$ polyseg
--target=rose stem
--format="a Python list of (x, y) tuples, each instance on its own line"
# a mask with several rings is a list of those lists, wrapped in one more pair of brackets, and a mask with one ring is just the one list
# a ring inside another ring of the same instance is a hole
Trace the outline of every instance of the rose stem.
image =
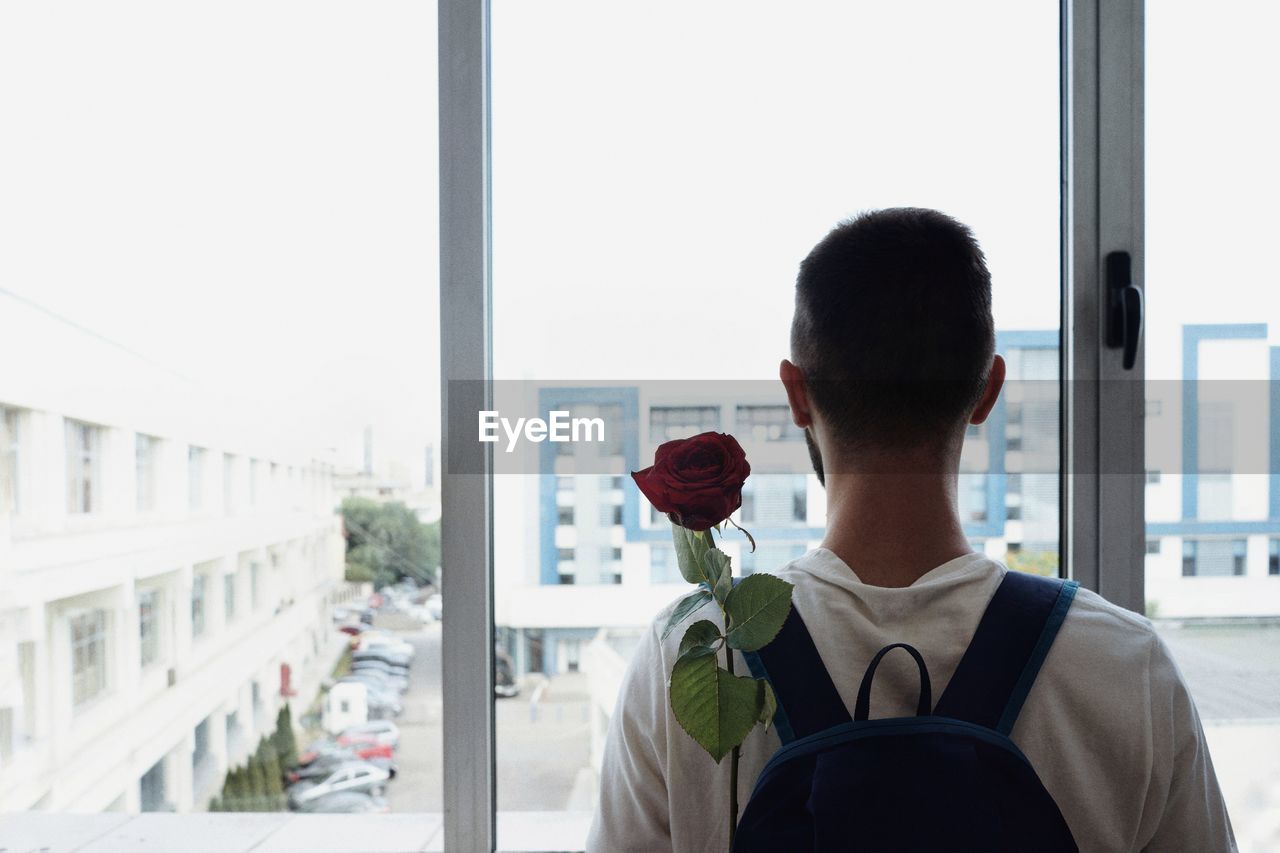
[[(731, 753), (729, 792), (730, 804), (729, 847), (731, 852), (733, 847), (738, 816), (738, 776), (740, 752), (739, 746), (734, 746)], [(733, 650), (725, 644), (727, 672), (731, 675), (735, 675)], [(709, 528), (706, 534), (709, 549), (714, 547), (714, 538)], [(724, 617), (726, 632), (728, 632), (728, 615), (721, 604), (722, 613)]]

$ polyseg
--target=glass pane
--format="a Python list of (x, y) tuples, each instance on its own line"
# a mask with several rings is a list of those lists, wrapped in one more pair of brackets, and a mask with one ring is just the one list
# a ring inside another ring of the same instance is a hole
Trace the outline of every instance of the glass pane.
[[(268, 0), (214, 4), (4, 5), (0, 16), (0, 176), (0, 664), (0, 812), (285, 810), (290, 800), (307, 810), (440, 811), (439, 450), (435, 4), (380, 5)], [(348, 762), (369, 760), (345, 802), (302, 794)], [(342, 745), (333, 738), (364, 722)]]
[[(1146, 5), (1146, 270), (1148, 318), (1145, 334), (1147, 384), (1146, 609), (1176, 657), (1195, 698), (1241, 850), (1274, 850), (1280, 844), (1280, 627), (1280, 301), (1280, 291), (1265, 282), (1273, 263), (1269, 250), (1275, 217), (1268, 204), (1280, 191), (1280, 168), (1273, 153), (1280, 138), (1280, 120), (1274, 110), (1258, 109), (1280, 72), (1280, 60), (1263, 35), (1280, 25), (1280, 13), (1273, 7), (1233, 0), (1204, 15), (1204, 7), (1182, 2)], [(1188, 63), (1184, 47), (1196, 43), (1201, 58)], [(1233, 25), (1248, 16), (1249, 28)]]
[(657, 2), (494, 0), (492, 5), (494, 354), (497, 410), (546, 418), (554, 410), (605, 419), (611, 446), (570, 442), (498, 446), (495, 533), (499, 697), (496, 701), (499, 826), (519, 826), (520, 812), (543, 812), (538, 836), (503, 833), (499, 846), (518, 850), (534, 836), (558, 849), (580, 849), (596, 798), (598, 768), (622, 670), (644, 627), (663, 606), (688, 589), (677, 570), (666, 519), (650, 509), (626, 474), (649, 464), (660, 442), (709, 430), (731, 432), (742, 442), (753, 468), (739, 516), (760, 542), (754, 555), (733, 531), (724, 538), (736, 572), (775, 571), (822, 540), (826, 503), (776, 377), (778, 361), (787, 355), (795, 273), (799, 262), (832, 225), (864, 209), (908, 205), (938, 208), (971, 225), (986, 251), (994, 281), (994, 311), (1011, 381), (994, 417), (967, 438), (961, 487), (966, 529), (975, 546), (1021, 570), (1058, 572), (1059, 117), (1057, 3)]

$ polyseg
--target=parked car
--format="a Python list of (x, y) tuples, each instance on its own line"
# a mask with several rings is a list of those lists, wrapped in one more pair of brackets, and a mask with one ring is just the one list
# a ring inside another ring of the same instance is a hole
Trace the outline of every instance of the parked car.
[(407, 690), (407, 680), (402, 679), (398, 681), (392, 677), (374, 671), (364, 670), (362, 671), (355, 671), (338, 679), (338, 683), (348, 683), (355, 682), (364, 684), (373, 690), (381, 691), (390, 697), (397, 699)]
[(355, 791), (379, 795), (385, 791), (385, 787), (390, 778), (390, 772), (366, 762), (355, 762), (337, 767), (327, 778), (317, 781), (304, 781), (293, 784), (288, 789), (288, 798), (291, 808), (298, 808), (310, 800), (340, 792)]
[(391, 759), (375, 756), (363, 759), (358, 756), (356, 750), (349, 745), (342, 754), (335, 753), (319, 757), (307, 764), (290, 768), (284, 772), (286, 783), (291, 784), (301, 781), (313, 781), (327, 778), (340, 766), (365, 761), (377, 767), (387, 770), (393, 780), (397, 774), (397, 767)]
[(395, 650), (384, 648), (376, 648), (372, 649), (358, 649), (352, 652), (352, 661), (371, 660), (379, 660), (393, 666), (408, 668), (411, 664), (411, 657)]
[(387, 649), (398, 652), (410, 658), (414, 656), (416, 650), (412, 644), (393, 635), (386, 634), (382, 632), (367, 632), (361, 636), (359, 648), (364, 651), (379, 649)]
[(343, 633), (356, 637), (365, 632), (371, 630), (369, 626), (362, 623), (357, 624), (344, 624), (339, 626), (338, 630)]
[(438, 592), (428, 597), (426, 601), (426, 606), (433, 616), (438, 622), (442, 617), (442, 597)]
[(299, 756), (298, 761), (300, 768), (323, 758), (331, 759), (337, 757), (343, 760), (350, 760), (354, 757), (361, 760), (376, 758), (392, 759), (394, 749), (388, 744), (371, 743), (342, 745), (331, 739), (323, 739), (310, 744)]
[(389, 675), (400, 676), (408, 678), (410, 674), (410, 667), (404, 665), (392, 664), (378, 658), (360, 658), (352, 661), (351, 665), (352, 669), (368, 669), (381, 671)]
[(299, 804), (296, 810), (306, 813), (388, 813), (390, 808), (385, 798), (355, 791), (341, 791), (312, 798)]
[(520, 689), (514, 674), (514, 665), (507, 653), (496, 648), (494, 660), (494, 688), (495, 696), (502, 698), (511, 698), (518, 695)]
[(341, 732), (337, 738), (337, 742), (342, 745), (357, 742), (362, 742), (366, 738), (371, 738), (377, 743), (387, 743), (394, 747), (398, 745), (400, 737), (399, 727), (393, 721), (382, 721), (372, 721), (351, 726)]

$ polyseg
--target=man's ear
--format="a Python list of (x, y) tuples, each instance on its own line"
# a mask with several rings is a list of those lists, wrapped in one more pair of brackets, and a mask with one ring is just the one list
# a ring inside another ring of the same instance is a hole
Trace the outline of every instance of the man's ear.
[(998, 397), (1002, 388), (1006, 374), (1006, 368), (1005, 363), (1001, 355), (995, 354), (983, 394), (968, 420), (970, 424), (981, 424), (986, 420)]
[(801, 369), (788, 360), (784, 359), (780, 362), (779, 376), (784, 385), (791, 411), (794, 424), (802, 429), (809, 427), (812, 423), (812, 417), (805, 378)]

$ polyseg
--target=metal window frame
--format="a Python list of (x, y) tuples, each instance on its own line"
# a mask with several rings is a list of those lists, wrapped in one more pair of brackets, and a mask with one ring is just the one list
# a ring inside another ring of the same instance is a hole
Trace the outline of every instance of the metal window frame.
[[(1062, 0), (1062, 110), (1062, 406), (1061, 549), (1067, 573), (1118, 604), (1141, 612), (1144, 605), (1145, 469), (1143, 464), (1144, 364), (1141, 349), (1134, 370), (1122, 370), (1120, 352), (1105, 348), (1103, 258), (1113, 249), (1131, 252), (1136, 280), (1143, 286), (1143, 0)], [(492, 459), (489, 446), (467, 439), (474, 425), (466, 413), (487, 408), (492, 395), (490, 246), (489, 0), (439, 0), (440, 234), (441, 380), (444, 475), (442, 479), (442, 586), (449, 599), (450, 617), (443, 626), (444, 824), (446, 849), (463, 853), (495, 850), (496, 840), (493, 698)]]
[(489, 0), (438, 0), (440, 249), (440, 298), (442, 471), (441, 586), (450, 612), (442, 627), (443, 799), (445, 849), (459, 853), (490, 853), (496, 846), (493, 674), (492, 467), (491, 445), (475, 441), (475, 412), (491, 408), (492, 390), (490, 267)]
[(1063, 238), (1062, 367), (1063, 375), (1061, 544), (1068, 575), (1117, 604), (1140, 613), (1144, 610), (1145, 495), (1144, 434), (1145, 364), (1141, 346), (1133, 370), (1123, 370), (1121, 351), (1106, 348), (1104, 259), (1110, 251), (1130, 252), (1135, 283), (1144, 289), (1143, 57), (1144, 53), (1143, 0), (1063, 0)]

